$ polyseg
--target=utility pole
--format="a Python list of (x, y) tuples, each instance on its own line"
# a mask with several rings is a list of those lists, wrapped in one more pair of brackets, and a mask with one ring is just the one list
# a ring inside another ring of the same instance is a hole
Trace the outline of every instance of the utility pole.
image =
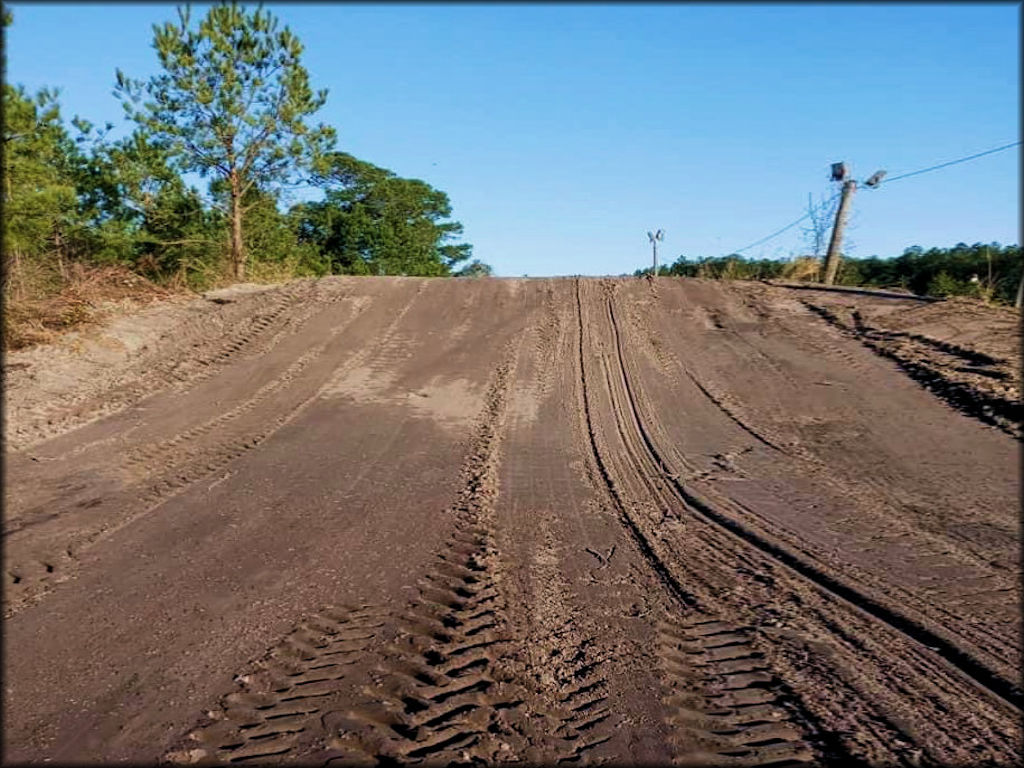
[(657, 232), (652, 234), (649, 230), (647, 234), (652, 245), (653, 255), (653, 268), (652, 277), (656, 277), (658, 268), (657, 255), (657, 242), (664, 240), (664, 231), (660, 229)]
[(849, 175), (847, 166), (844, 162), (832, 163), (831, 170), (831, 180), (835, 182), (842, 182), (841, 199), (837, 210), (826, 258), (824, 280), (824, 284), (832, 286), (838, 270), (843, 232), (847, 221), (850, 201), (856, 188), (856, 182)]
[(839, 266), (841, 245), (843, 233), (848, 217), (850, 202), (856, 187), (856, 181), (851, 179), (843, 182), (842, 195), (835, 220), (826, 259), (824, 282), (827, 285), (833, 285)]
[[(844, 162), (832, 163), (831, 170), (831, 181), (842, 182), (841, 199), (837, 211), (826, 257), (824, 283), (831, 286), (834, 282), (838, 271), (843, 233), (846, 224), (853, 195), (857, 187), (856, 181), (849, 177), (848, 168)], [(877, 188), (886, 174), (885, 170), (879, 170), (865, 181), (866, 186), (873, 189)]]
[(1015, 307), (1019, 310), (1022, 308), (1022, 304), (1024, 304), (1024, 272), (1022, 272), (1021, 279), (1019, 285), (1015, 303)]

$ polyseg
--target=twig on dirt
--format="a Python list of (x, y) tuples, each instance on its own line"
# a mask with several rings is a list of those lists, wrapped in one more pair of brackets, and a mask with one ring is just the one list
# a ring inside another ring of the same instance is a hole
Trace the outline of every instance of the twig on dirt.
[(597, 570), (605, 569), (610, 563), (611, 558), (614, 554), (617, 546), (613, 544), (607, 553), (603, 555), (600, 553), (588, 547), (584, 548), (586, 552), (590, 554), (596, 558), (600, 564)]

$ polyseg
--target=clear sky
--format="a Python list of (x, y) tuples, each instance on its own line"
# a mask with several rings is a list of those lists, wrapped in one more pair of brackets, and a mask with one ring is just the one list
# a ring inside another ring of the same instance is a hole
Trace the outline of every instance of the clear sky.
[[(1015, 141), (1020, 137), (1020, 4), (660, 4), (450, 4), (444, 5), (267, 3), (302, 40), (313, 85), (330, 91), (320, 118), (338, 128), (340, 149), (408, 177), (420, 178), (448, 193), (476, 257), (491, 264), (499, 275), (620, 274), (649, 263), (648, 230), (665, 229), (660, 259), (727, 254), (778, 229), (804, 213), (809, 195), (832, 194), (827, 177), (830, 162), (847, 161), (858, 179), (885, 168), (890, 177)], [(121, 109), (111, 92), (117, 66), (136, 78), (156, 71), (151, 24), (174, 18), (174, 4), (10, 4), (15, 24), (8, 31), (8, 81), (29, 87), (59, 86), (65, 116), (122, 123)], [(1020, 154), (1017, 148), (856, 194), (847, 250), (852, 256), (897, 255), (908, 245), (949, 246), (961, 241), (1019, 243)], [(799, 226), (745, 254), (782, 258), (805, 250)]]

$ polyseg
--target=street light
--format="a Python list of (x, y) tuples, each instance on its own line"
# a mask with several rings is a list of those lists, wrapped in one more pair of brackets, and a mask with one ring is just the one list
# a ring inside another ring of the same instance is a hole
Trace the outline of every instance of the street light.
[(658, 265), (657, 260), (657, 241), (663, 241), (664, 237), (664, 230), (660, 229), (655, 233), (647, 232), (648, 238), (652, 245), (653, 255), (653, 269), (652, 276), (656, 277)]
[[(831, 164), (831, 181), (842, 183), (840, 203), (838, 207), (826, 258), (824, 281), (825, 285), (832, 285), (836, 277), (839, 265), (841, 243), (848, 212), (857, 183), (854, 179), (850, 178), (849, 168), (843, 161)], [(878, 170), (864, 182), (865, 186), (872, 189), (877, 188), (886, 174), (886, 170)]]
[(870, 188), (875, 188), (880, 185), (883, 178), (886, 174), (886, 170), (877, 171), (865, 181), (865, 185)]

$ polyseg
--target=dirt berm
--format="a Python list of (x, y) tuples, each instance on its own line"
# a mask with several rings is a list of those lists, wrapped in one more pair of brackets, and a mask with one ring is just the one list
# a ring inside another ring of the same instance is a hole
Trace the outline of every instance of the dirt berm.
[(975, 305), (703, 280), (327, 278), (228, 291), (150, 309), (5, 359), (4, 761), (362, 764), (581, 763), (727, 765), (1014, 765), (1021, 736), (1018, 471), (1020, 410), (1019, 314)]

